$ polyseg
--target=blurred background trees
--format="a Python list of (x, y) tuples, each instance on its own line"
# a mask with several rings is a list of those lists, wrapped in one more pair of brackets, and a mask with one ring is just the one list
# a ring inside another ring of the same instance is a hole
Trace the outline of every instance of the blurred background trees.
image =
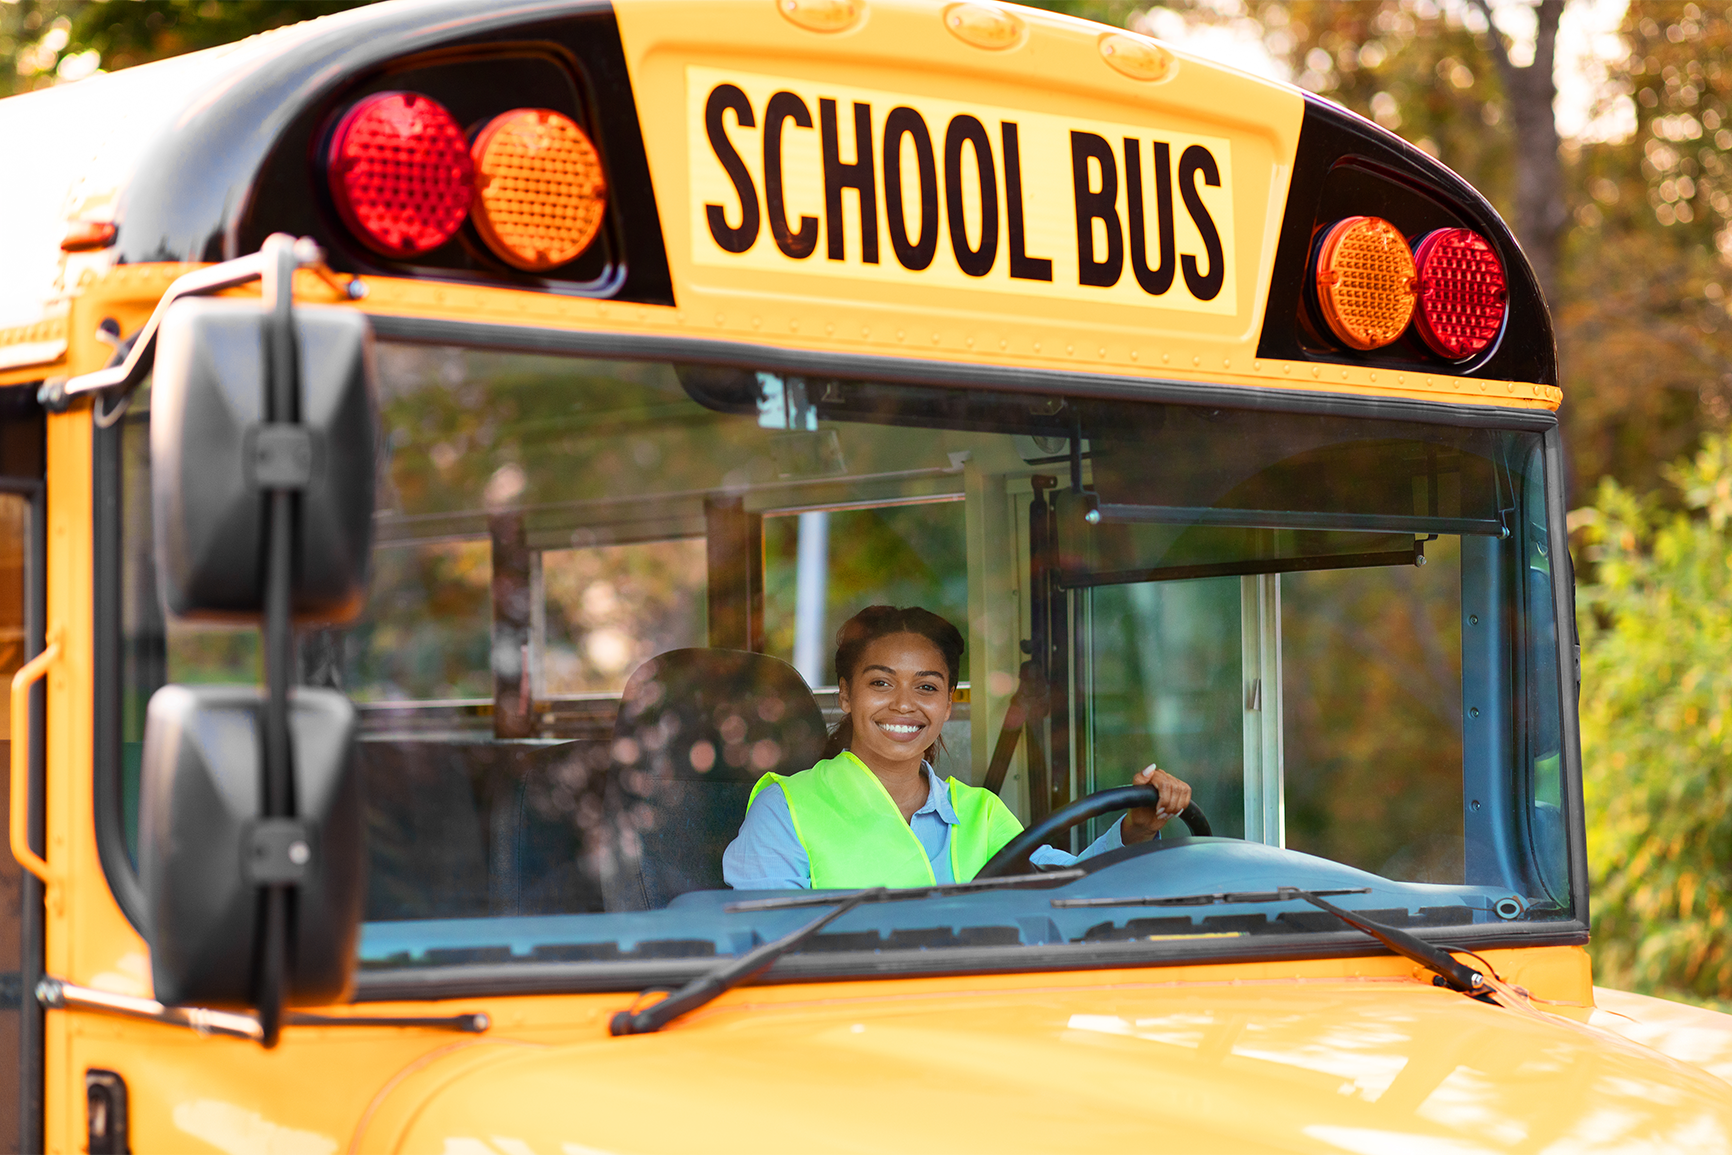
[[(1732, 712), (1729, 696), (1732, 441), (1732, 98), (1732, 21), (1724, 8), (1656, 0), (1468, 0), (1170, 0), (1162, 6), (1119, 0), (1033, 0), (1061, 11), (1188, 43), (1206, 55), (1228, 45), (1236, 63), (1262, 67), (1379, 122), (1462, 173), (1511, 221), (1551, 300), (1557, 328), (1577, 536), (1584, 643), (1583, 723), (1596, 886), (1596, 955), (1604, 978), (1700, 998), (1732, 999), (1732, 956), (1724, 946), (1732, 829)], [(216, 45), (361, 3), (366, 0), (5, 0), (0, 3), (0, 96)], [(1610, 14), (1617, 26), (1588, 52), (1564, 57), (1563, 41)], [(1557, 78), (1573, 69), (1574, 88), (1557, 103)]]
[(1603, 480), (1593, 506), (1574, 515), (1595, 578), (1578, 589), (1583, 648), (1582, 735), (1585, 747), (1590, 855), (1593, 867), (1597, 981), (1606, 985), (1681, 994), (1724, 1004), (1732, 990), (1732, 892), (1732, 689), (1732, 436), (1713, 434), (1701, 449), (1666, 468), (1669, 493), (1642, 497), (1610, 478)]

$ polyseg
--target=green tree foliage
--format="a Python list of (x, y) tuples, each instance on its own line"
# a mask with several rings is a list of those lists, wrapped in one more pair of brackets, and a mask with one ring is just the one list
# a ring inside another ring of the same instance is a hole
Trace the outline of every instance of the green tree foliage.
[(1705, 12), (1695, 5), (1634, 0), (1621, 32), (1631, 51), (1611, 69), (1608, 93), (1631, 98), (1637, 131), (1628, 139), (1573, 149), (1571, 187), (1576, 224), (1565, 245), (1564, 284), (1556, 314), (1564, 367), (1565, 417), (1584, 497), (1607, 474), (1640, 492), (1661, 488), (1663, 465), (1697, 444), (1705, 430), (1722, 427), (1732, 415), (1732, 327), (1727, 316), (1732, 214), (1732, 68), (1723, 63), (1732, 44), (1732, 25), (1723, 9)]
[(1721, 1000), (1732, 998), (1732, 942), (1727, 919), (1732, 907), (1732, 636), (1732, 436), (1732, 432), (1712, 435), (1699, 452), (1667, 467), (1666, 474), (1684, 509), (1667, 508), (1610, 480), (1602, 482), (1593, 507), (1577, 513), (1597, 578), (1579, 591), (1583, 653), (1582, 725), (1590, 857), (1595, 897), (1593, 925), (1597, 979), (1603, 983)]
[(236, 41), (264, 31), (371, 2), (367, 0), (20, 0), (0, 4), (0, 97), (92, 75), (98, 69), (110, 71)]

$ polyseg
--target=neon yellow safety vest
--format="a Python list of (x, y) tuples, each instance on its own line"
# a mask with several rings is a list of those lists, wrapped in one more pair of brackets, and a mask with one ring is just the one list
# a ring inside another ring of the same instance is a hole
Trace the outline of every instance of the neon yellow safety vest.
[[(807, 854), (814, 889), (930, 886), (937, 882), (924, 848), (879, 778), (850, 750), (791, 776), (765, 774), (754, 786), (751, 799), (772, 783), (780, 788), (785, 796), (796, 834)], [(950, 859), (954, 881), (970, 881), (992, 856), (1022, 830), (1021, 824), (997, 796), (986, 790), (961, 783), (952, 777), (943, 780), (958, 820), (950, 832)]]

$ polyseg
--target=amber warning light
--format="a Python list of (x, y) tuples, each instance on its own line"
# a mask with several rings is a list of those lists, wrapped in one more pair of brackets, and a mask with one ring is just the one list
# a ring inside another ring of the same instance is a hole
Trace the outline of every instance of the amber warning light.
[(325, 163), (334, 204), (345, 225), (370, 248), (389, 257), (413, 258), (446, 244), (470, 219), (482, 244), (503, 263), (527, 272), (546, 272), (574, 260), (587, 249), (599, 233), (607, 195), (602, 162), (589, 137), (572, 119), (549, 109), (519, 108), (491, 118), (470, 140), (451, 113), (433, 99), (411, 92), (384, 92), (361, 99), (344, 114), (334, 130)]
[(478, 199), (472, 215), (477, 231), (490, 250), (505, 262), (525, 271), (543, 272), (573, 260), (591, 244), (600, 228), (606, 193), (600, 159), (588, 136), (569, 118), (547, 109), (517, 109), (494, 118), (477, 135), (472, 150)]
[(1360, 216), (1343, 219), (1328, 230), (1317, 253), (1316, 286), (1318, 301), (1325, 320), (1334, 335), (1353, 349), (1366, 351), (1386, 346), (1400, 337), (1412, 317), (1416, 296), (1415, 261), (1402, 232), (1389, 222), (1377, 217)]

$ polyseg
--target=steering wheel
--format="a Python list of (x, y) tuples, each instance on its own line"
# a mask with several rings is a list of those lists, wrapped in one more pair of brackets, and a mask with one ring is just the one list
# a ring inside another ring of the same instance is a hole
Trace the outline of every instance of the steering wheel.
[[(1090, 818), (1120, 810), (1158, 806), (1160, 801), (1158, 788), (1151, 786), (1126, 786), (1098, 792), (1072, 803), (1025, 830), (1002, 848), (974, 876), (983, 879), (1026, 873), (1032, 868), (1028, 856), (1054, 836)], [(1177, 816), (1189, 829), (1193, 836), (1206, 837), (1212, 834), (1210, 824), (1198, 806), (1193, 801)]]

